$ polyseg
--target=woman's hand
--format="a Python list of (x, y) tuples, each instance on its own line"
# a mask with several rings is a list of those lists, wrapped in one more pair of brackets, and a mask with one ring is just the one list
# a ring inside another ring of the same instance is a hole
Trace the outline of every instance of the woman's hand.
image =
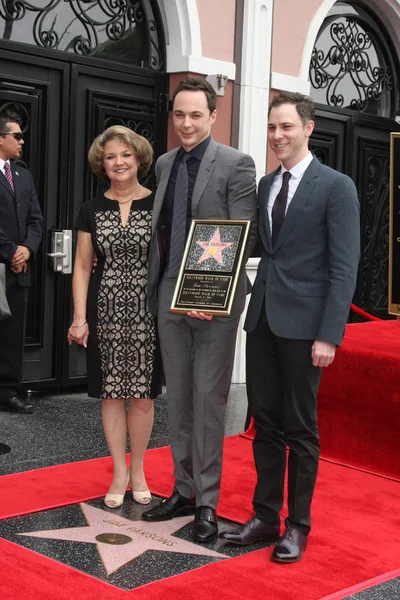
[(73, 317), (73, 321), (68, 331), (67, 338), (70, 345), (74, 342), (86, 348), (89, 335), (89, 328), (86, 320), (87, 308), (86, 310), (88, 288), (91, 275), (93, 253), (94, 255), (91, 239), (91, 234), (87, 232), (79, 230), (72, 285), (74, 305)]
[(86, 349), (87, 345), (87, 341), (89, 336), (89, 328), (87, 322), (79, 324), (75, 324), (73, 323), (70, 327), (68, 331), (67, 337), (69, 345), (75, 342), (80, 345), (83, 345)]

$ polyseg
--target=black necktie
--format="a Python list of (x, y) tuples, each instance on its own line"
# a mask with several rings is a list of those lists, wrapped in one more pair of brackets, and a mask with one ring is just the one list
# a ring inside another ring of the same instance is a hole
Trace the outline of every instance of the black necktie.
[(177, 277), (179, 272), (183, 256), (186, 233), (188, 190), (188, 181), (187, 162), (191, 156), (189, 153), (185, 153), (182, 158), (178, 168), (174, 197), (172, 226), (171, 231), (171, 239), (169, 256), (168, 277)]
[(274, 246), (278, 237), (281, 228), (285, 217), (286, 208), (288, 195), (289, 181), (291, 175), (290, 171), (285, 171), (282, 176), (282, 186), (274, 202), (272, 210), (272, 245)]

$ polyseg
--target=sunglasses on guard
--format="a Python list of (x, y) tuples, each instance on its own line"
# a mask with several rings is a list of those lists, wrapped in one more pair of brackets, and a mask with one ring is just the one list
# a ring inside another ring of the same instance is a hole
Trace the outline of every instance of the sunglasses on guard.
[(7, 133), (2, 135), (2, 137), (6, 137), (6, 135), (12, 135), (17, 141), (21, 141), (22, 140), (24, 136), (23, 132), (9, 132)]

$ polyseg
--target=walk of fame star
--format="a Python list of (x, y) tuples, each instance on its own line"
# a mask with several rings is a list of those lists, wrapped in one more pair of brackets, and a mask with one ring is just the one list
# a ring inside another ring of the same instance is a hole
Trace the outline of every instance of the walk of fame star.
[(193, 516), (183, 517), (178, 517), (170, 521), (160, 522), (148, 522), (127, 519), (119, 515), (114, 515), (85, 503), (79, 505), (89, 526), (40, 531), (26, 532), (17, 535), (49, 539), (91, 543), (96, 545), (106, 573), (110, 575), (132, 560), (138, 557), (147, 550), (154, 550), (208, 556), (226, 560), (227, 556), (171, 535), (193, 520)]
[(196, 243), (200, 245), (204, 250), (203, 254), (197, 263), (200, 264), (211, 257), (219, 263), (219, 264), (223, 265), (222, 251), (232, 245), (232, 242), (221, 242), (220, 235), (220, 230), (218, 226), (215, 231), (211, 240), (207, 241), (197, 241)]

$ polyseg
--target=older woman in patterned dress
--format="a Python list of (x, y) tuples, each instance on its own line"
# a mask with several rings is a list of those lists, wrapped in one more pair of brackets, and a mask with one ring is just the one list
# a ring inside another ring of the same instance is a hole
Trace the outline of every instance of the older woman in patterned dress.
[[(143, 460), (152, 429), (154, 410), (154, 399), (159, 392), (161, 371), (155, 323), (147, 308), (146, 292), (148, 251), (150, 241), (153, 200), (153, 193), (139, 183), (138, 176), (146, 176), (152, 161), (152, 148), (145, 138), (122, 126), (112, 126), (94, 140), (88, 155), (91, 168), (96, 175), (108, 181), (109, 189), (82, 205), (75, 226), (78, 231), (78, 238), (73, 281), (74, 317), (68, 332), (68, 343), (75, 342), (87, 347), (88, 395), (102, 399), (102, 417), (105, 434), (113, 461), (114, 476), (104, 503), (110, 508), (116, 508), (123, 503), (126, 489), (130, 481), (134, 500), (145, 505), (151, 501), (143, 470)], [(130, 440), (131, 458), (129, 469), (126, 463), (126, 446), (127, 432)], [(92, 273), (92, 262), (94, 254), (97, 258), (97, 265)]]

